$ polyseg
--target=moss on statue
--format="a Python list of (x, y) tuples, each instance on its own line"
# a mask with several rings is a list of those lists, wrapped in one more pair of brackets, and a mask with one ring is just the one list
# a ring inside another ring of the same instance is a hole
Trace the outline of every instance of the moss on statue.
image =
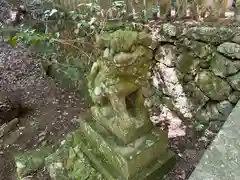
[[(97, 38), (99, 46), (104, 51), (102, 56), (93, 64), (91, 71), (88, 77), (88, 84), (90, 96), (94, 104), (92, 111), (94, 117), (101, 123), (126, 143), (132, 140), (137, 133), (137, 123), (139, 127), (144, 126), (141, 131), (148, 131), (150, 127), (150, 122), (148, 118), (148, 114), (144, 106), (141, 90), (142, 85), (147, 81), (147, 73), (152, 62), (153, 55), (152, 51), (148, 48), (151, 42), (151, 37), (147, 34), (130, 31), (118, 30), (108, 36), (106, 34)], [(130, 109), (135, 111), (135, 116), (129, 112), (129, 107), (132, 107)]]
[(175, 156), (167, 151), (167, 132), (160, 131), (159, 128), (154, 128), (149, 118), (147, 110), (144, 106), (144, 101), (142, 89), (143, 85), (148, 81), (148, 71), (153, 62), (153, 52), (149, 47), (152, 42), (151, 36), (143, 32), (136, 32), (125, 30), (119, 30), (108, 35), (106, 34), (97, 38), (97, 45), (102, 50), (102, 54), (93, 65), (88, 78), (88, 83), (89, 93), (94, 105), (91, 108), (88, 118), (80, 118), (80, 128), (82, 132), (82, 144), (81, 148), (105, 177), (110, 180), (119, 179), (127, 180), (146, 179), (160, 169), (164, 172), (167, 172), (162, 169), (168, 169), (170, 165), (164, 166), (165, 162), (172, 162)]

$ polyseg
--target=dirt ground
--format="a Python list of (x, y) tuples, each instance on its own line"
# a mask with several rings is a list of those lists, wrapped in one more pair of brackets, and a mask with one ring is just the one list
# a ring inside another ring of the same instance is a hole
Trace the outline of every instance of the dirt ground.
[(23, 106), (29, 109), (24, 116), (19, 118), (19, 124), (11, 131), (0, 140), (0, 180), (16, 180), (14, 164), (12, 159), (14, 153), (31, 149), (35, 149), (45, 143), (55, 145), (69, 132), (75, 129), (76, 125), (73, 119), (77, 117), (79, 113), (83, 112), (87, 108), (81, 96), (74, 93), (65, 91), (59, 87), (59, 85), (52, 79), (48, 77), (42, 77), (42, 72), (38, 61), (30, 56), (28, 52), (22, 48), (14, 49), (5, 43), (0, 43), (0, 91), (6, 92), (10, 92), (10, 95), (17, 96)]

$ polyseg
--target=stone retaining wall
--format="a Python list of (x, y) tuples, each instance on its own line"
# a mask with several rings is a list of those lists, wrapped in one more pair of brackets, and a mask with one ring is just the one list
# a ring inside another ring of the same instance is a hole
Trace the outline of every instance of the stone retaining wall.
[(240, 36), (237, 28), (195, 27), (188, 28), (169, 24), (164, 24), (154, 31), (152, 35), (154, 41), (152, 47), (155, 52), (155, 58), (156, 63), (151, 78), (152, 83), (155, 88), (151, 93), (147, 93), (146, 105), (150, 108), (160, 109), (162, 112), (159, 118), (161, 121), (164, 117), (163, 110), (167, 108), (176, 112), (180, 117), (194, 120), (203, 125), (207, 125), (221, 121), (225, 121), (235, 105), (240, 98)]

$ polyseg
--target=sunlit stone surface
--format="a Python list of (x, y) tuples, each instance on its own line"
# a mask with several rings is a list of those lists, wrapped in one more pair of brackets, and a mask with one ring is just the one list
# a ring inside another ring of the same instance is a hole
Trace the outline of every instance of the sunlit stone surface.
[(239, 119), (240, 115), (240, 100), (230, 115), (222, 128), (212, 143), (209, 148), (205, 153), (194, 171), (189, 179), (190, 180), (240, 180), (240, 130), (239, 132), (240, 127), (240, 123)]

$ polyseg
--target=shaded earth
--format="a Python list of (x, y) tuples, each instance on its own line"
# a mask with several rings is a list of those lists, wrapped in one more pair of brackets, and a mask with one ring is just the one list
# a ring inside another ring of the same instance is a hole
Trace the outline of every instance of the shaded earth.
[(13, 158), (14, 153), (37, 148), (45, 143), (56, 146), (61, 139), (64, 138), (67, 133), (77, 128), (77, 124), (72, 120), (77, 117), (79, 113), (83, 112), (86, 108), (83, 98), (73, 92), (65, 91), (59, 87), (58, 83), (51, 78), (42, 76), (42, 70), (38, 60), (34, 59), (26, 50), (22, 48), (14, 49), (5, 43), (0, 43), (0, 91), (6, 93), (10, 96), (17, 97), (17, 100), (21, 102), (21, 106), (26, 107), (27, 111), (24, 116), (20, 117), (18, 125), (0, 139), (0, 180), (16, 180)]

